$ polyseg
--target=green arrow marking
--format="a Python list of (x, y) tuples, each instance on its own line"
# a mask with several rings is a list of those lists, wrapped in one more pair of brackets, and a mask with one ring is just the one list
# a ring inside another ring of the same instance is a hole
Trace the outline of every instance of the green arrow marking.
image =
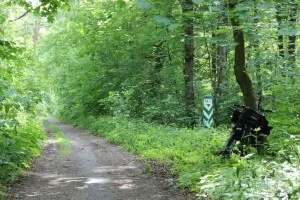
[(203, 118), (203, 122), (206, 127), (210, 128), (213, 122), (213, 97), (210, 95), (205, 95), (204, 97), (204, 101)]

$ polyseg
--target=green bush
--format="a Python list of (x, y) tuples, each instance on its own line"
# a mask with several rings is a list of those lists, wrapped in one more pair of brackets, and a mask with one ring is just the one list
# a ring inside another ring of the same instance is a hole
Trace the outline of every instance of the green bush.
[(231, 200), (232, 199), (300, 199), (300, 176), (299, 178), (300, 171), (299, 153), (300, 148), (298, 148), (298, 156), (294, 158), (296, 162), (282, 161), (278, 159), (262, 158), (259, 157), (250, 159), (252, 153), (243, 158), (236, 157), (232, 164), (228, 166), (215, 171), (202, 177), (200, 179), (198, 196), (203, 198)]
[(267, 104), (274, 112), (268, 116), (269, 122), (274, 128), (268, 138), (270, 148), (266, 155), (250, 154), (242, 159), (237, 155), (233, 155), (226, 165), (220, 168), (215, 170), (201, 178), (199, 184), (199, 197), (205, 199), (243, 199), (300, 199), (300, 147), (299, 143), (300, 139), (299, 116), (299, 104), (296, 103), (300, 97), (297, 91), (298, 86), (295, 83), (295, 86), (285, 87), (282, 85), (277, 85), (273, 86), (272, 90), (277, 97)]
[(168, 126), (147, 123), (137, 120), (129, 120), (125, 118), (115, 117), (104, 117), (98, 118), (92, 116), (88, 117), (81, 117), (72, 123), (80, 127), (88, 129), (96, 134), (106, 137), (111, 142), (122, 146), (127, 150), (131, 152), (137, 153), (146, 160), (155, 160), (162, 164), (172, 164), (171, 174), (178, 176), (178, 185), (183, 188), (188, 188), (193, 191), (197, 190), (197, 183), (201, 175), (207, 174), (222, 163), (221, 158), (217, 155), (228, 132), (226, 128), (212, 129), (197, 128), (193, 130), (176, 128)]
[[(291, 138), (280, 133), (280, 129), (275, 128), (270, 139), (270, 150), (264, 155), (258, 155), (254, 148), (251, 154), (243, 158), (235, 154), (229, 159), (221, 158), (218, 154), (229, 132), (228, 128), (207, 129), (201, 128), (197, 128), (193, 130), (146, 123), (141, 121), (118, 117), (99, 117), (90, 116), (88, 117), (80, 117), (72, 122), (77, 126), (88, 129), (94, 133), (105, 137), (111, 142), (120, 145), (130, 152), (138, 153), (143, 158), (148, 161), (155, 161), (167, 166), (171, 166), (170, 172), (177, 178), (177, 185), (182, 188), (186, 188), (199, 194), (199, 198), (224, 199), (252, 199), (285, 198), (286, 196), (295, 198), (299, 196), (299, 176), (294, 176), (299, 173), (300, 148), (297, 142), (300, 138), (294, 137)], [(281, 145), (276, 145), (280, 142), (276, 136), (280, 136)], [(148, 166), (147, 171), (151, 171)]]
[(24, 168), (29, 168), (30, 163), (33, 157), (38, 156), (40, 152), (43, 142), (45, 136), (44, 131), (40, 123), (36, 119), (25, 113), (19, 112), (16, 118), (17, 124), (12, 124), (7, 122), (3, 122), (0, 128), (0, 166), (0, 191), (1, 189), (1, 184), (9, 182), (15, 181), (21, 173)]

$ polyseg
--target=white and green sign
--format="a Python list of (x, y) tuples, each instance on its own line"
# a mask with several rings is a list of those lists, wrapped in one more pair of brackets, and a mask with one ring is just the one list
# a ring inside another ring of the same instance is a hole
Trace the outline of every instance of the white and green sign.
[(213, 97), (210, 95), (205, 95), (204, 98), (204, 103), (203, 116), (204, 114), (203, 118), (203, 122), (206, 127), (210, 128), (213, 122)]

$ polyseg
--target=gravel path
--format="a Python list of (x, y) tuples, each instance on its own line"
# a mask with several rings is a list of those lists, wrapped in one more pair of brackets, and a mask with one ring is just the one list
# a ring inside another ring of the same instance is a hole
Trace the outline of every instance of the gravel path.
[(12, 186), (9, 191), (10, 195), (9, 199), (14, 199), (67, 200), (189, 200), (194, 199), (193, 195), (188, 195), (181, 192), (175, 188), (170, 183), (170, 179), (166, 179), (146, 173), (143, 164), (139, 162), (137, 157), (124, 151), (120, 148), (108, 143), (105, 139), (90, 134), (86, 131), (67, 125), (53, 119), (48, 120), (58, 127), (69, 139), (72, 145), (72, 151), (67, 155), (59, 155), (58, 148), (54, 141), (51, 131), (48, 130), (48, 143), (41, 157), (34, 162), (31, 170), (26, 172), (19, 182)]

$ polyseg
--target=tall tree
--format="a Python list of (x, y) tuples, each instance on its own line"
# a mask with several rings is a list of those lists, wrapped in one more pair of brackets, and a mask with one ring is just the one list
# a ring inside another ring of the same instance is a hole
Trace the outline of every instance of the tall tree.
[[(214, 96), (213, 100), (214, 102), (215, 116), (214, 120), (217, 126), (218, 124), (219, 126), (219, 121), (218, 117), (219, 111), (219, 101), (222, 94), (222, 89), (221, 87), (224, 80), (224, 73), (226, 68), (227, 56), (227, 49), (226, 47), (221, 45), (222, 44), (217, 44), (214, 51), (212, 58), (212, 68), (214, 79), (213, 77), (213, 82)], [(223, 33), (218, 35), (221, 38), (225, 38), (226, 34)]]
[(278, 40), (277, 38), (278, 42), (276, 43), (278, 43), (278, 47), (279, 55), (283, 60), (284, 58), (284, 50), (283, 35), (281, 33), (283, 17), (282, 10), (281, 3), (277, 3), (276, 8), (276, 17), (278, 25), (278, 29), (277, 27), (278, 33)]
[[(219, 105), (222, 94), (222, 85), (225, 77), (224, 76), (226, 68), (227, 62), (227, 47), (220, 42), (218, 42), (213, 46), (212, 61), (211, 63), (212, 67), (212, 84), (214, 95), (213, 101), (214, 107), (214, 121), (217, 126), (220, 124), (219, 115), (219, 109), (220, 105)], [(218, 32), (225, 23), (226, 25), (228, 20), (227, 17), (222, 14), (222, 15), (219, 16), (220, 21), (219, 23), (216, 32), (218, 33), (213, 33), (212, 37), (216, 39), (217, 41), (220, 40), (225, 41), (227, 37), (227, 34), (223, 32), (219, 33)]]
[[(295, 66), (296, 58), (295, 49), (296, 51), (296, 36), (294, 33), (290, 33), (288, 37), (289, 42), (288, 47), (289, 61), (291, 66), (293, 67)], [(296, 25), (297, 15), (297, 2), (296, 4), (295, 0), (290, 0), (289, 3), (290, 4), (289, 7), (290, 12), (289, 17), (289, 26), (293, 29), (294, 29)]]
[(41, 18), (37, 18), (35, 21), (34, 25), (34, 29), (32, 38), (34, 43), (36, 43), (39, 39), (39, 34), (41, 27)]
[(183, 71), (184, 75), (185, 89), (186, 112), (186, 114), (187, 118), (188, 116), (188, 125), (192, 127), (196, 124), (194, 111), (195, 113), (195, 106), (194, 81), (194, 20), (193, 18), (194, 4), (192, 0), (181, 0), (182, 12), (183, 16), (184, 38), (184, 66)]
[[(234, 12), (236, 11), (236, 6), (238, 5), (238, 1), (234, 0), (229, 3), (229, 8), (231, 12), (230, 20), (233, 27), (233, 35), (234, 41), (236, 44), (235, 48), (234, 69), (235, 76), (238, 83), (242, 91), (244, 99), (244, 104), (248, 107), (255, 109), (257, 109), (257, 105), (256, 100), (254, 93), (253, 87), (252, 86), (252, 82), (246, 70), (245, 50), (245, 46), (244, 31), (241, 29), (239, 20), (238, 13)], [(232, 14), (237, 13), (234, 15)]]
[[(258, 37), (257, 39), (258, 32), (257, 28), (254, 28), (253, 31), (254, 36), (255, 38), (253, 42), (254, 55), (255, 59), (256, 78), (258, 89), (260, 92), (262, 89), (262, 74), (261, 67), (262, 69), (260, 58), (260, 53), (259, 49), (260, 41)], [(256, 27), (258, 27), (259, 20), (257, 14), (258, 14), (257, 7), (257, 0), (254, 0), (254, 18), (253, 23), (255, 26)]]

